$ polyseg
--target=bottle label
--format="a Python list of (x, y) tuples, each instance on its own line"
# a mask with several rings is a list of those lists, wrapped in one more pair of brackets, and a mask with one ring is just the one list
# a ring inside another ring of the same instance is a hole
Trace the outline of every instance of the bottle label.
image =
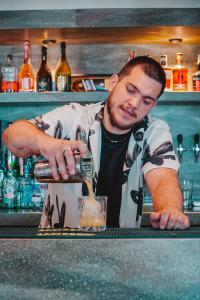
[(5, 190), (4, 193), (4, 198), (9, 199), (10, 200), (15, 198), (15, 190), (13, 186), (9, 185), (7, 185)]
[(57, 91), (61, 92), (70, 91), (71, 89), (71, 76), (69, 75), (58, 75), (56, 79), (56, 87)]
[(28, 77), (24, 77), (21, 82), (21, 90), (24, 91), (34, 91), (34, 82), (33, 78)]
[(2, 81), (9, 82), (17, 81), (17, 73), (15, 67), (3, 67), (2, 70)]
[(46, 80), (40, 80), (37, 84), (37, 91), (39, 92), (48, 91), (48, 81)]
[(187, 90), (187, 71), (186, 69), (182, 69), (178, 70), (178, 69), (173, 71), (173, 89), (176, 90)]
[(193, 80), (193, 90), (196, 91), (200, 91), (200, 75), (199, 77)]

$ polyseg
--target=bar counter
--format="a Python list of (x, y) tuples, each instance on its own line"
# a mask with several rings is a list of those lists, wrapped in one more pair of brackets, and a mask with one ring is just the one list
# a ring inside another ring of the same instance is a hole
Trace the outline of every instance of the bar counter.
[[(37, 226), (42, 212), (27, 212), (22, 213), (12, 212), (8, 213), (1, 211), (0, 217), (1, 221), (0, 234), (0, 263), (1, 267), (0, 278), (0, 299), (21, 299), (70, 299), (95, 299), (99, 300), (108, 299), (188, 299), (199, 299), (200, 291), (200, 226), (193, 226), (187, 230), (159, 230), (148, 227), (149, 213), (144, 213), (142, 229), (108, 229), (104, 232), (98, 233), (83, 233), (76, 230), (38, 230)], [(199, 213), (190, 212), (188, 217), (194, 216), (199, 221)], [(14, 224), (21, 219), (21, 224)], [(7, 225), (12, 220), (13, 224)]]

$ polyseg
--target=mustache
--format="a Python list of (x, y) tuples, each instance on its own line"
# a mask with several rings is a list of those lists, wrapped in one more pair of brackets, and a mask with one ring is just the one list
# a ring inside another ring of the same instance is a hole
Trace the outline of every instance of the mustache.
[(119, 107), (131, 116), (135, 118), (137, 118), (137, 115), (135, 111), (135, 108), (134, 108), (130, 106), (124, 105), (122, 105)]

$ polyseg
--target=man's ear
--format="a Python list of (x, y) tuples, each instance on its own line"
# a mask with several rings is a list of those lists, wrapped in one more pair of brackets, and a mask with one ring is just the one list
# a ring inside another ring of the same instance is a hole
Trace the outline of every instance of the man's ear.
[(110, 79), (108, 86), (108, 91), (111, 92), (116, 85), (119, 79), (119, 78), (117, 74), (113, 74)]

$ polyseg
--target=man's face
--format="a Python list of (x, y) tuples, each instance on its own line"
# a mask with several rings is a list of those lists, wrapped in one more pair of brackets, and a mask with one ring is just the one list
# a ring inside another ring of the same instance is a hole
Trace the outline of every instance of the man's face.
[(135, 66), (132, 70), (130, 74), (124, 77), (120, 80), (116, 74), (111, 77), (110, 85), (109, 90), (110, 94), (107, 101), (104, 112), (104, 119), (103, 119), (105, 127), (110, 131), (117, 134), (124, 133), (130, 130), (133, 126), (144, 118), (148, 113), (156, 104), (156, 100), (160, 93), (162, 87), (161, 83), (160, 83), (146, 75), (140, 66)]

